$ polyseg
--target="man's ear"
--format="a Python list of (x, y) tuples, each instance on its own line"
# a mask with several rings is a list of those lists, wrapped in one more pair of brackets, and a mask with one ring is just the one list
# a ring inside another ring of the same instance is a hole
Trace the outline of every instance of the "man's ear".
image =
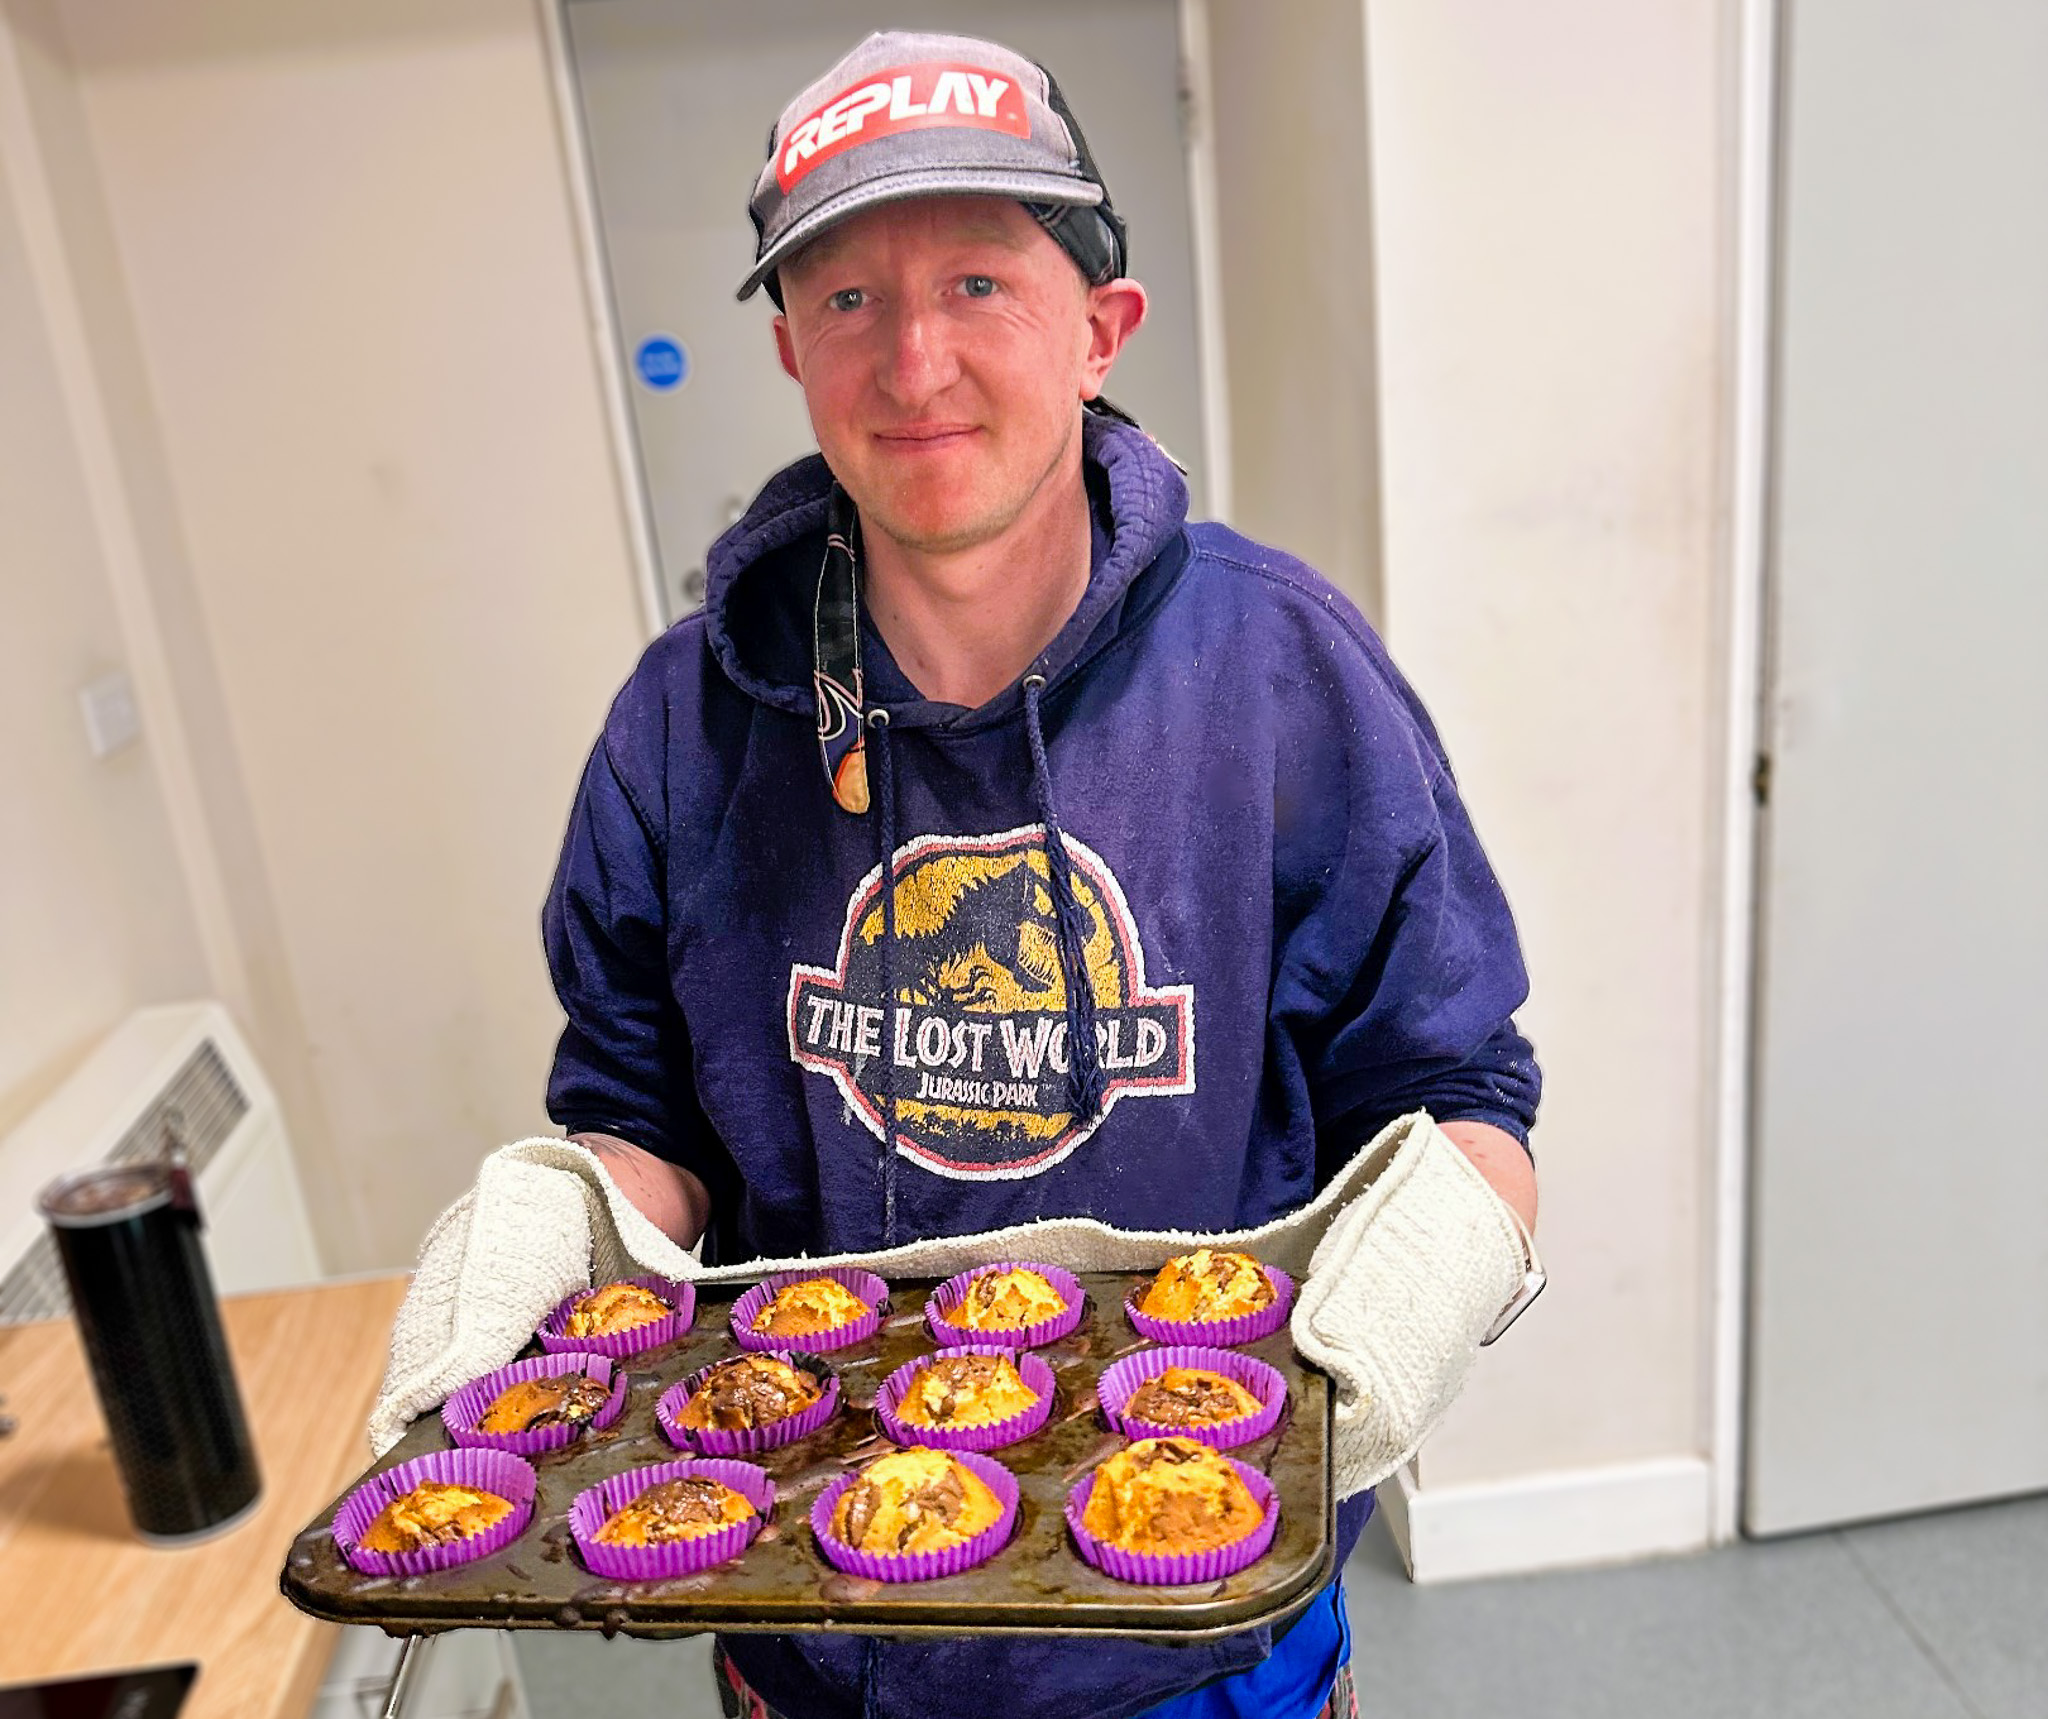
[(1089, 345), (1083, 372), (1081, 398), (1090, 401), (1098, 396), (1123, 345), (1140, 327), (1148, 309), (1148, 299), (1144, 287), (1134, 279), (1119, 278), (1088, 289), (1086, 312), (1089, 331)]
[(783, 368), (790, 378), (801, 384), (801, 377), (794, 346), (786, 315), (778, 313), (772, 321), (778, 355)]

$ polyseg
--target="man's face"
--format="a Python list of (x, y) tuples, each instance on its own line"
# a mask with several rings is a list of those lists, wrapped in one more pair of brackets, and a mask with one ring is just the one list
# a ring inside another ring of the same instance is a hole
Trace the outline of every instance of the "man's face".
[(819, 449), (860, 510), (864, 527), (924, 552), (950, 552), (993, 541), (1022, 516), (1053, 474), (1078, 457), (1079, 405), (1096, 394), (1122, 340), (1143, 316), (1143, 291), (1128, 281), (1091, 289), (1063, 251), (1016, 202), (1003, 199), (940, 197), (885, 204), (847, 219), (781, 269), (785, 312), (774, 324), (783, 367), (802, 384)]

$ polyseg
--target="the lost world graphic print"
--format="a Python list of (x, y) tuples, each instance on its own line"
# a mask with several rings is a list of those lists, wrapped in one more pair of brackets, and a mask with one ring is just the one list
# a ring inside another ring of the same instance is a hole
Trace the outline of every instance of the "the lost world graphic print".
[[(860, 882), (849, 903), (835, 967), (792, 966), (788, 1002), (790, 1054), (804, 1068), (834, 1080), (848, 1107), (879, 1140), (884, 1131), (883, 1058), (895, 1076), (899, 1148), (938, 1174), (962, 1178), (1031, 1176), (1061, 1161), (1095, 1131), (1077, 1128), (1068, 1105), (1066, 992), (1041, 827), (1035, 825), (984, 837), (927, 836), (900, 847), (894, 857), (897, 935), (891, 963), (895, 997), (884, 1001), (881, 954), (884, 914), (879, 866)], [(1195, 1091), (1193, 987), (1146, 985), (1144, 948), (1121, 887), (1103, 858), (1069, 835), (1065, 840), (1077, 898), (1089, 929), (1084, 960), (1094, 992), (1098, 1060), (1107, 1081), (1103, 1117), (1125, 1098), (1182, 1096)]]

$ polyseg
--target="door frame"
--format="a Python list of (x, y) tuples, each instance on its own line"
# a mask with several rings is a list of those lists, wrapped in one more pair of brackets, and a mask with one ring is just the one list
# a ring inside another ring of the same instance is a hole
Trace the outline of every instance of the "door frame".
[(1726, 578), (1721, 607), (1723, 714), (1716, 1007), (1711, 1093), (1711, 1274), (1707, 1453), (1710, 1477), (1709, 1544), (1738, 1539), (1743, 1478), (1750, 1277), (1750, 1195), (1755, 1113), (1757, 1001), (1762, 928), (1760, 774), (1767, 757), (1769, 547), (1773, 492), (1782, 122), (1782, 0), (1740, 0), (1733, 68), (1736, 138), (1732, 227)]
[(595, 178), (565, 14), (573, 0), (538, 0), (556, 127), (584, 291), (586, 326), (604, 407), (617, 502), (633, 562), (633, 574), (644, 634), (650, 641), (665, 629), (652, 508), (644, 488), (643, 467), (634, 433), (626, 376), (619, 361), (622, 342), (596, 201)]

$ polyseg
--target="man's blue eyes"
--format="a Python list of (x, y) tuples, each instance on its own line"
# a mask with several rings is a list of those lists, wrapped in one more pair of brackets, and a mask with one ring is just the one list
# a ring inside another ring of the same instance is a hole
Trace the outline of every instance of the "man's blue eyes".
[[(832, 293), (827, 300), (831, 309), (848, 314), (861, 308), (867, 302), (864, 289), (848, 288)], [(988, 298), (997, 290), (997, 283), (990, 277), (983, 275), (968, 275), (961, 280), (962, 293), (971, 298)]]

